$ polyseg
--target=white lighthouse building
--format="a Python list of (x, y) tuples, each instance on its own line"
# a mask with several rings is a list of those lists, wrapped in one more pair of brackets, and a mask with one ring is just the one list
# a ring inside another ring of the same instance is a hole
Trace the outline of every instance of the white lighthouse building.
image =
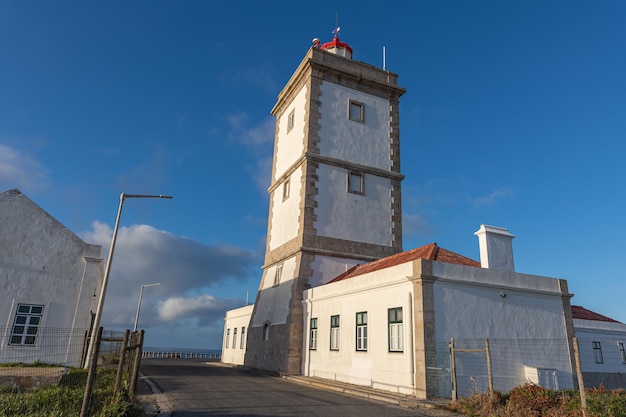
[(281, 93), (271, 113), (276, 119), (273, 163), (266, 251), (263, 274), (248, 331), (245, 364), (252, 367), (290, 373), (300, 373), (303, 341), (302, 291), (323, 284), (355, 265), (397, 253), (402, 250), (401, 189), (398, 98), (406, 91), (397, 85), (397, 75), (351, 59), (352, 48), (335, 37), (332, 41), (310, 49)]

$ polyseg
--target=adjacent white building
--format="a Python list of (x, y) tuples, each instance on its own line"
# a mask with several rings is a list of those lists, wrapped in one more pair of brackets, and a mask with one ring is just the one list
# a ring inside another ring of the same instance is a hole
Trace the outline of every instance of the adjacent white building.
[(17, 189), (13, 189), (0, 194), (0, 363), (17, 362), (31, 363), (35, 361), (78, 367), (82, 365), (88, 335), (92, 322), (102, 278), (102, 250), (100, 245), (87, 244), (65, 227)]

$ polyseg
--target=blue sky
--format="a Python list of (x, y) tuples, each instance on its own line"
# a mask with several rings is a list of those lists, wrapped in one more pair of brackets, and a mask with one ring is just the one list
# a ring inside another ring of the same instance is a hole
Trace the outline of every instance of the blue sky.
[(219, 348), (224, 310), (244, 305), (247, 292), (253, 301), (259, 283), (264, 252), (274, 120), (269, 114), (279, 92), (316, 38), (331, 40), (337, 11), (342, 40), (354, 47), (354, 59), (381, 67), (385, 45), (387, 69), (399, 74), (400, 84), (407, 89), (400, 106), (403, 194), (404, 250), (433, 242), (448, 249), (478, 260), (478, 242), (473, 233), (484, 223), (508, 228), (514, 235), (515, 266), (518, 272), (566, 278), (575, 303), (626, 323), (624, 270), (626, 115), (626, 3), (622, 1), (418, 1), (399, 4), (369, 1), (320, 3), (237, 1), (105, 1), (0, 1), (0, 191), (18, 188), (84, 240), (108, 247), (121, 193), (174, 195), (174, 200), (129, 200), (125, 203), (102, 323), (109, 328), (132, 328), (141, 283), (163, 282), (145, 290), (139, 327), (146, 329), (146, 346)]

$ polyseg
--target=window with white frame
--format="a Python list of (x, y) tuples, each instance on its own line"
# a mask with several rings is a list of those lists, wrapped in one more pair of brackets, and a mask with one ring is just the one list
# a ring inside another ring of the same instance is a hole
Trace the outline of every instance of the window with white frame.
[(289, 198), (290, 192), (290, 179), (286, 179), (283, 183), (283, 201), (284, 201)]
[(237, 334), (237, 328), (235, 328), (233, 329), (233, 333), (232, 348), (234, 349), (236, 348)]
[(289, 114), (287, 118), (287, 131), (288, 133), (292, 130), (294, 126), (295, 114), (295, 109), (293, 109)]
[(403, 322), (402, 307), (392, 308), (388, 309), (388, 322), (389, 352), (403, 352)]
[(330, 317), (331, 321), (330, 344), (330, 350), (339, 350), (340, 344), (340, 315), (335, 315)]
[(364, 122), (364, 104), (350, 99), (348, 102), (348, 116), (349, 120), (359, 122)]
[(312, 350), (316, 350), (317, 348), (317, 333), (318, 319), (316, 318), (311, 318), (310, 323), (310, 340), (309, 349)]
[(357, 312), (356, 315), (356, 351), (367, 351), (367, 312)]
[(350, 193), (364, 195), (364, 176), (362, 173), (354, 172), (348, 172), (347, 177), (347, 191)]
[(624, 344), (623, 342), (619, 342), (618, 345), (619, 350), (622, 363), (622, 364), (626, 364), (626, 353), (625, 349)]
[(245, 336), (245, 327), (242, 327), (241, 330), (241, 336), (240, 345), (240, 349), (242, 349), (244, 348)]
[(44, 306), (43, 305), (19, 304), (18, 305), (9, 341), (9, 345), (35, 345), (37, 333), (42, 319)]
[(592, 344), (593, 349), (594, 361), (595, 363), (602, 364), (603, 362), (603, 357), (601, 345), (601, 342), (593, 341)]
[(230, 329), (227, 329), (227, 331), (225, 343), (225, 348), (228, 348), (229, 347), (230, 333)]
[(281, 265), (280, 265), (276, 267), (274, 281), (274, 286), (278, 285), (280, 282), (282, 271), (283, 266)]

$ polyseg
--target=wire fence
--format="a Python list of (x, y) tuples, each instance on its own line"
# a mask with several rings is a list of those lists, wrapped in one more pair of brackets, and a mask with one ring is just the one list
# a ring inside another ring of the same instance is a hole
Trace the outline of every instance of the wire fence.
[(494, 391), (508, 392), (514, 388), (529, 383), (556, 390), (571, 389), (579, 389), (584, 397), (584, 388), (626, 389), (626, 352), (624, 348), (625, 341), (616, 336), (607, 338), (589, 337), (566, 339), (526, 340), (520, 339), (452, 339), (448, 342), (437, 343), (435, 349), (427, 352), (427, 384), (429, 397), (454, 399)]

